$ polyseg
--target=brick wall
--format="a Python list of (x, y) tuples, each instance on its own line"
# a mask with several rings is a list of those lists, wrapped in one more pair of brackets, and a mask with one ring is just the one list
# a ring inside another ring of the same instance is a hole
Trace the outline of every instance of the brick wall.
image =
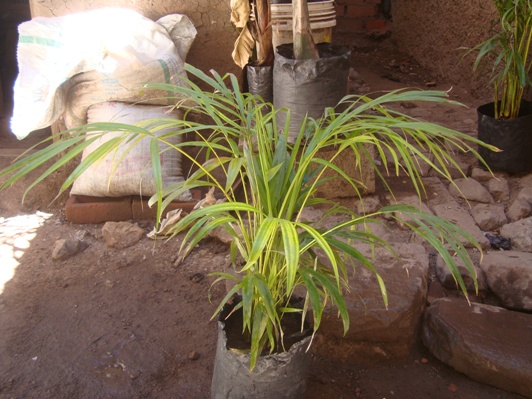
[(336, 31), (340, 33), (365, 32), (368, 33), (384, 33), (391, 29), (391, 23), (385, 14), (385, 6), (386, 0), (336, 0), (335, 3), (337, 22)]

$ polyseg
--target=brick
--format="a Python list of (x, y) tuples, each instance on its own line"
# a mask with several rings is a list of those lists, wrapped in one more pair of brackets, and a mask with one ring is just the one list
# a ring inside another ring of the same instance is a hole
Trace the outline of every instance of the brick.
[(334, 7), (335, 9), (336, 17), (339, 18), (343, 17), (346, 13), (346, 7), (343, 5), (335, 5)]
[[(132, 220), (155, 220), (157, 209), (155, 204), (150, 208), (148, 204), (149, 199), (146, 198), (134, 197), (132, 201)], [(193, 194), (194, 201), (190, 202), (186, 202), (174, 201), (170, 204), (169, 204), (165, 210), (165, 214), (173, 210), (181, 208), (186, 212), (191, 212), (196, 204), (202, 197), (201, 190), (191, 190), (192, 196)]]
[(341, 33), (360, 32), (364, 32), (364, 21), (360, 19), (355, 19), (341, 18), (337, 20), (337, 24), (335, 28), (335, 32)]
[(367, 22), (366, 20), (365, 28), (366, 32), (373, 32), (377, 31), (381, 32), (385, 32), (389, 29), (385, 20), (368, 20)]
[[(66, 219), (70, 222), (80, 224), (94, 224), (112, 221), (116, 222), (120, 221), (135, 220), (155, 220), (156, 214), (156, 207), (148, 207), (149, 198), (141, 198), (137, 196), (131, 196), (116, 198), (103, 198), (86, 196), (72, 195), (67, 201), (65, 208)], [(194, 200), (190, 202), (183, 202), (173, 201), (166, 209), (167, 212), (181, 207), (185, 212), (190, 212), (199, 200), (203, 197), (202, 192), (199, 190), (191, 190)]]
[(72, 223), (85, 224), (90, 224), (101, 223), (109, 221), (123, 221), (132, 219), (132, 197), (110, 198), (101, 198), (85, 196), (71, 195), (67, 201), (65, 208), (66, 219)]
[(353, 6), (351, 5), (347, 7), (347, 15), (349, 18), (364, 17), (374, 17), (376, 14), (376, 7), (373, 5), (369, 5)]

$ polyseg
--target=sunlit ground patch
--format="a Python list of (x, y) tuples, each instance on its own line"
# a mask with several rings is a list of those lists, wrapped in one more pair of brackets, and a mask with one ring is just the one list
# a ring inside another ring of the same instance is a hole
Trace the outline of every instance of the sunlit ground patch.
[(0, 218), (0, 294), (2, 294), (6, 283), (12, 279), (23, 255), (30, 248), (31, 242), (37, 234), (38, 228), (42, 226), (46, 220), (53, 215), (41, 212), (36, 213), (28, 215), (22, 215), (6, 218)]

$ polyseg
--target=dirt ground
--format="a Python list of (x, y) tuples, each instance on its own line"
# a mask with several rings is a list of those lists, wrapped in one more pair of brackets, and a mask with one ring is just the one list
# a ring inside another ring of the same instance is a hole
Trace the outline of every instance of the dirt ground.
[[(129, 398), (209, 398), (216, 340), (216, 323), (210, 319), (217, 302), (224, 293), (224, 287), (216, 286), (210, 289), (212, 279), (208, 274), (223, 267), (228, 248), (214, 239), (203, 243), (178, 267), (173, 266), (179, 240), (153, 242), (146, 237), (133, 247), (121, 250), (107, 248), (102, 240), (101, 225), (76, 225), (66, 221), (63, 212), (64, 196), (48, 207), (62, 176), (58, 175), (33, 193), (24, 206), (19, 205), (23, 184), (0, 194), (0, 398), (52, 398), (56, 399)], [(422, 399), (516, 399), (521, 397), (470, 380), (435, 359), (419, 342), (407, 359), (370, 365), (357, 358), (345, 364), (329, 358), (313, 356), (306, 398)], [(388, 41), (363, 40), (354, 45), (353, 65), (371, 91), (407, 86), (430, 87), (447, 90), (450, 86), (436, 80), (408, 58), (395, 52)], [(79, 237), (91, 244), (84, 251), (65, 261), (52, 261), (51, 252), (55, 240)], [(481, 100), (468, 97), (465, 90), (456, 88), (452, 95), (469, 105), (475, 105)], [(431, 107), (431, 121), (447, 121), (450, 113)], [(472, 118), (472, 110), (465, 108), (452, 116), (456, 122)], [(2, 148), (13, 148), (14, 142), (5, 135), (0, 142)], [(0, 167), (6, 166), (11, 158), (0, 156)], [(148, 233), (153, 222), (139, 222)]]

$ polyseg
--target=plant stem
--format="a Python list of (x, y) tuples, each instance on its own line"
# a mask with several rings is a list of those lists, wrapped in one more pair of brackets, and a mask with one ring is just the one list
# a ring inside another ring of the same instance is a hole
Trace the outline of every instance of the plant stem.
[(310, 21), (307, 0), (293, 0), (293, 40), (294, 58), (298, 60), (305, 59), (319, 59), (319, 54), (311, 33)]
[(259, 66), (272, 66), (274, 57), (273, 52), (271, 19), (270, 4), (270, 0), (254, 0), (258, 32), (257, 53), (257, 61)]

